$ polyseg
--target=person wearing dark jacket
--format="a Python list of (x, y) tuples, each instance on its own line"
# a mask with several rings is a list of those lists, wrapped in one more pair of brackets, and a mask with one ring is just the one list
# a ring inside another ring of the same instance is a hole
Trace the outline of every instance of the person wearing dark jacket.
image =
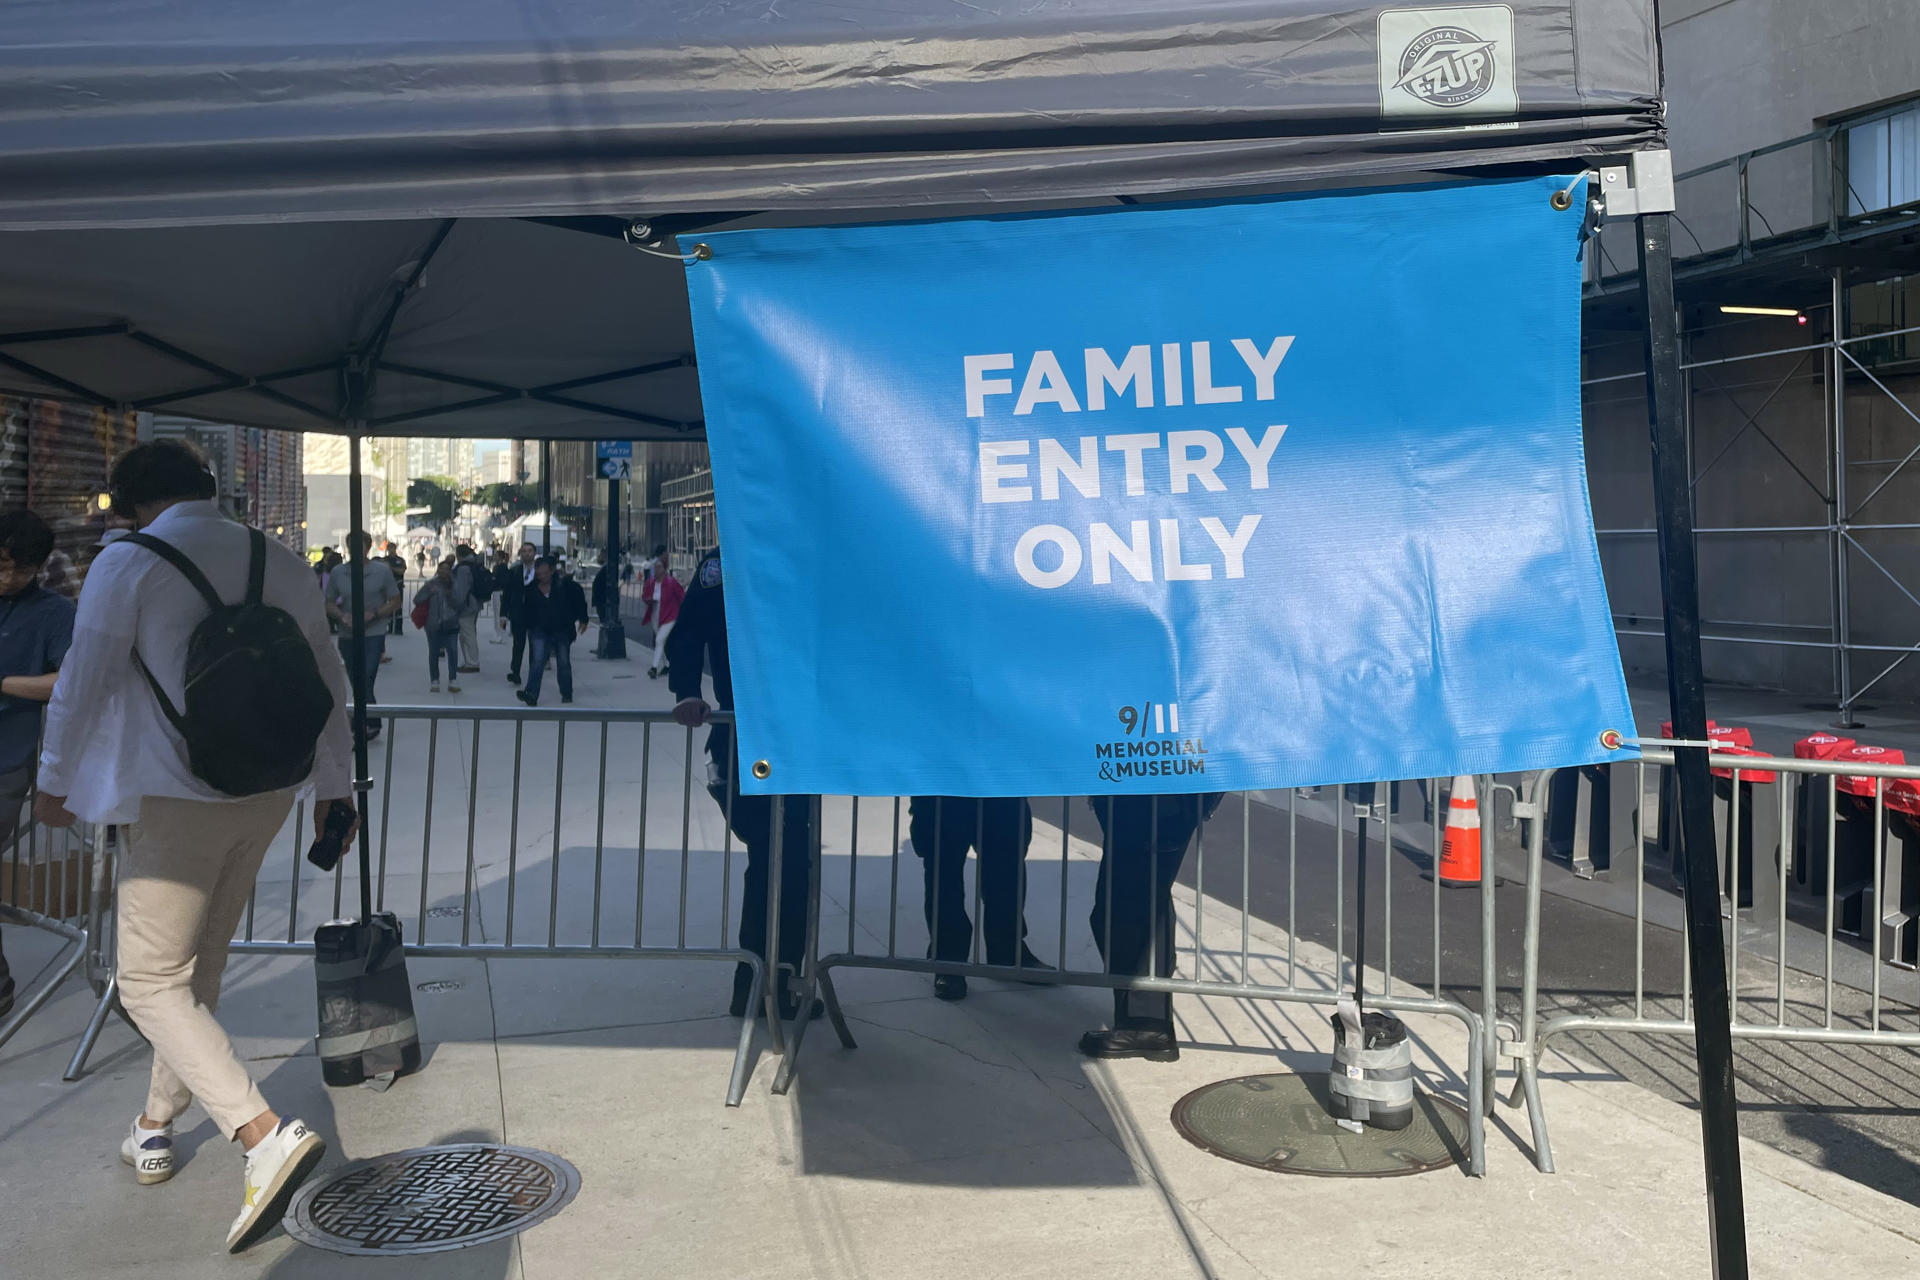
[(499, 628), (512, 628), (512, 645), (508, 676), (509, 684), (520, 684), (520, 672), (527, 641), (523, 604), (525, 596), (532, 588), (535, 571), (536, 550), (531, 542), (522, 545), (517, 563), (504, 565), (496, 571), (496, 590), (501, 600)]
[[(1197, 830), (1215, 812), (1224, 796), (1220, 793), (1088, 797), (1088, 802), (1103, 832), (1103, 849), (1090, 925), (1109, 974), (1170, 977), (1174, 965), (1175, 929), (1171, 889)], [(1170, 993), (1115, 989), (1112, 1028), (1086, 1032), (1080, 1040), (1081, 1053), (1098, 1058), (1143, 1058), (1155, 1061), (1178, 1060)]]
[[(722, 711), (734, 710), (724, 603), (720, 552), (716, 549), (700, 561), (681, 606), (677, 625), (667, 641), (669, 686), (676, 699), (675, 721), (692, 729), (707, 723), (712, 711), (704, 696), (703, 677), (711, 669), (715, 697)], [(772, 864), (773, 796), (742, 794), (737, 787), (738, 761), (731, 724), (713, 724), (708, 734), (709, 792), (728, 818), (730, 828), (748, 850), (738, 936), (741, 946), (766, 961), (770, 869)], [(812, 852), (812, 796), (785, 796), (783, 802), (778, 964), (796, 972), (804, 952)], [(736, 967), (730, 1012), (737, 1017), (747, 1016), (752, 970), (743, 964)], [(778, 973), (779, 1016), (791, 1020), (798, 1012), (798, 999), (788, 988), (788, 972)], [(817, 1000), (808, 1015), (817, 1018), (823, 1009)]]
[(520, 602), (521, 626), (528, 640), (530, 669), (526, 685), (517, 695), (527, 706), (537, 705), (544, 672), (549, 656), (553, 658), (563, 706), (574, 701), (570, 650), (575, 639), (586, 632), (590, 619), (584, 593), (576, 581), (556, 573), (554, 561), (543, 556), (534, 560), (534, 582), (523, 591)]

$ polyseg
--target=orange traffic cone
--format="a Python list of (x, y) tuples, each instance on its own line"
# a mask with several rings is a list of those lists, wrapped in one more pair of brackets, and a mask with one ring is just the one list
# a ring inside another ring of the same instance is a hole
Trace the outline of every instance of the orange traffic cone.
[(1440, 884), (1451, 887), (1478, 886), (1482, 875), (1482, 855), (1481, 824), (1474, 781), (1471, 776), (1459, 776), (1454, 779), (1449, 801), (1447, 823), (1439, 862), (1438, 877)]

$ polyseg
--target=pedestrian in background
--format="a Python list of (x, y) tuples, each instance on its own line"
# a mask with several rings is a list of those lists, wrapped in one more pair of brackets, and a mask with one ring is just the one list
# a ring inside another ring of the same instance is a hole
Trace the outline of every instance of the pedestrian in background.
[(553, 560), (541, 556), (535, 560), (535, 579), (522, 598), (523, 625), (528, 636), (530, 668), (525, 687), (517, 696), (530, 707), (538, 704), (544, 670), (550, 656), (553, 660), (563, 706), (573, 702), (571, 651), (574, 641), (587, 630), (590, 618), (584, 593), (576, 581), (558, 574)]
[[(127, 1130), (119, 1152), (143, 1185), (172, 1177), (174, 1123), (197, 1098), (223, 1134), (243, 1147), (243, 1203), (225, 1238), (236, 1253), (270, 1230), (325, 1151), (325, 1142), (299, 1119), (272, 1111), (215, 1016), (231, 938), (247, 905), (264, 853), (292, 813), (302, 750), (318, 830), (338, 805), (351, 805), (347, 681), (302, 559), (290, 549), (226, 518), (214, 500), (216, 485), (201, 453), (180, 441), (160, 440), (135, 446), (114, 464), (109, 477), (114, 508), (135, 518), (142, 533), (101, 550), (83, 587), (74, 634), (48, 713), (34, 817), (55, 828), (83, 820), (121, 825), (124, 836), (116, 901), (116, 982), (125, 1011), (154, 1049), (154, 1063), (144, 1108)], [(221, 741), (187, 740), (195, 728), (177, 709), (189, 705), (188, 644), (219, 646), (199, 630), (209, 617), (208, 594), (224, 602), (248, 601), (251, 581), (259, 584), (257, 605), (238, 624), (255, 640), (267, 629), (304, 638), (306, 646), (225, 649), (220, 670), (254, 688), (271, 683), (285, 690), (286, 707), (260, 706), (246, 729), (252, 742), (271, 732), (276, 716), (289, 716), (288, 757), (267, 762), (293, 785), (242, 796), (212, 786), (200, 772), (216, 763), (223, 778), (246, 776), (257, 763)]]
[[(37, 515), (24, 509), (0, 513), (0, 855), (15, 841), (23, 806), (33, 783), (35, 755), (39, 745), (43, 705), (52, 697), (57, 672), (71, 644), (76, 606), (68, 599), (36, 582), (54, 547), (54, 531)], [(0, 948), (0, 1021), (10, 1013), (15, 1000), (15, 984)]]
[(668, 637), (676, 624), (685, 594), (685, 589), (669, 570), (666, 547), (662, 545), (655, 549), (651, 571), (645, 586), (647, 593), (645, 620), (654, 626), (654, 645), (652, 663), (647, 673), (655, 679), (669, 670), (667, 654)]
[(460, 672), (472, 674), (479, 672), (478, 620), (482, 609), (492, 592), (492, 578), (485, 566), (469, 544), (457, 544), (454, 560), (457, 592), (462, 598), (458, 627)]
[(466, 601), (464, 590), (466, 580), (452, 557), (438, 565), (435, 575), (424, 584), (413, 598), (416, 617), (425, 609), (423, 630), (427, 638), (430, 675), (430, 692), (440, 692), (440, 659), (444, 652), (447, 662), (447, 688), (449, 693), (458, 693), (458, 650)]
[(529, 542), (522, 544), (518, 554), (518, 563), (504, 567), (495, 578), (501, 601), (500, 628), (511, 628), (512, 640), (508, 677), (509, 684), (520, 685), (522, 661), (527, 641), (526, 614), (526, 597), (533, 589), (537, 554), (533, 544)]
[[(406, 561), (394, 543), (390, 541), (386, 545), (385, 563), (394, 576), (395, 582), (404, 586)], [(405, 620), (401, 612), (396, 611), (390, 621), (390, 634), (396, 636), (403, 635)], [(391, 661), (392, 655), (382, 652), (382, 663)]]
[[(401, 611), (404, 596), (385, 560), (370, 560), (371, 536), (364, 531), (354, 531), (348, 538), (349, 549), (363, 574), (364, 638), (357, 648), (352, 633), (352, 579), (354, 564), (339, 562), (328, 576), (325, 597), (325, 610), (337, 625), (339, 647), (350, 681), (369, 707), (375, 703), (375, 681), (385, 650), (387, 619)], [(366, 729), (370, 740), (380, 732), (380, 723), (369, 716)]]

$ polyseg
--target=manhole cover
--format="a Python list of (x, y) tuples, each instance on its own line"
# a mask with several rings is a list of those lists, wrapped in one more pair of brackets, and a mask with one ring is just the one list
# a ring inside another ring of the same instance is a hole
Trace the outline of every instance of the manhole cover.
[(1328, 1109), (1330, 1099), (1325, 1074), (1276, 1074), (1244, 1077), (1208, 1084), (1177, 1101), (1170, 1116), (1176, 1129), (1197, 1147), (1228, 1159), (1273, 1171), (1325, 1176), (1372, 1177), (1406, 1175), (1466, 1164), (1468, 1117), (1459, 1106), (1416, 1091), (1413, 1120), (1405, 1130), (1385, 1131), (1369, 1127), (1359, 1135), (1339, 1127)]
[(509, 1237), (559, 1212), (578, 1191), (579, 1174), (567, 1161), (541, 1151), (493, 1144), (460, 1144), (406, 1150), (348, 1164), (321, 1182), (310, 1183), (295, 1196), (284, 1222), (288, 1234), (303, 1243), (334, 1252), (357, 1255), (406, 1254), (447, 1251)]

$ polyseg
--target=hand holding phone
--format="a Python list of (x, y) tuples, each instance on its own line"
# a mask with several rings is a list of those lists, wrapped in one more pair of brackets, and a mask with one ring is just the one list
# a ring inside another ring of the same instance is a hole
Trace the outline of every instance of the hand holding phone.
[(350, 845), (358, 826), (358, 816), (352, 801), (345, 798), (322, 802), (324, 813), (316, 811), (316, 838), (306, 854), (308, 861), (323, 871), (331, 871)]

